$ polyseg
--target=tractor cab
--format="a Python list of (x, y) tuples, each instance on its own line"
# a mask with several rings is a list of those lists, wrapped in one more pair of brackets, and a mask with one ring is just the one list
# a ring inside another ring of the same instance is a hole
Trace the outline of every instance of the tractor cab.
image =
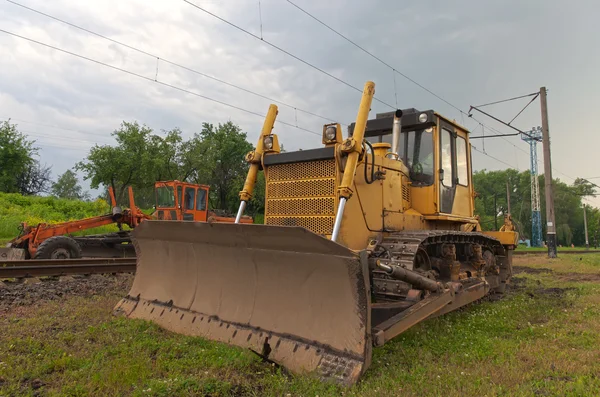
[(162, 220), (195, 221), (206, 222), (208, 217), (208, 200), (209, 186), (176, 181), (155, 182), (156, 210), (153, 216), (157, 219)]

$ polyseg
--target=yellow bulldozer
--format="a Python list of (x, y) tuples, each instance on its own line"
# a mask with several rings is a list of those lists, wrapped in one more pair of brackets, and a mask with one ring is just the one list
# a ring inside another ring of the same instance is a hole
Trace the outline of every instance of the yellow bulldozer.
[[(143, 222), (134, 232), (138, 261), (136, 277), (130, 292), (115, 308), (116, 313), (152, 321), (171, 331), (208, 338), (250, 349), (295, 373), (314, 373), (321, 378), (349, 385), (355, 383), (370, 365), (373, 346), (380, 346), (420, 322), (456, 309), (492, 293), (502, 293), (512, 274), (511, 259), (519, 235), (512, 231), (482, 232), (475, 212), (469, 137), (467, 129), (433, 111), (400, 110), (368, 120), (375, 85), (369, 81), (365, 86), (356, 121), (350, 125), (346, 139), (339, 124), (324, 125), (321, 148), (281, 153), (277, 135), (272, 132), (278, 109), (274, 104), (269, 108), (256, 149), (245, 157), (250, 164), (236, 223), (230, 224), (154, 221)], [(265, 225), (238, 223), (251, 196), (258, 171), (263, 169), (266, 181)]]

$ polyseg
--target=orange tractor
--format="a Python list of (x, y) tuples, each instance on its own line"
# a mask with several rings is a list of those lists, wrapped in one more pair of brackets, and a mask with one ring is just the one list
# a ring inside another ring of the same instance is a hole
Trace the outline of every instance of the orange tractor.
[[(29, 258), (40, 259), (61, 259), (87, 257), (122, 257), (135, 256), (135, 251), (131, 243), (130, 230), (123, 230), (123, 225), (127, 225), (129, 229), (133, 229), (142, 222), (150, 219), (203, 222), (234, 222), (236, 218), (227, 216), (208, 210), (209, 186), (176, 181), (163, 181), (155, 183), (156, 209), (152, 216), (145, 214), (135, 205), (132, 187), (128, 187), (129, 209), (121, 209), (116, 203), (113, 189), (109, 188), (112, 212), (109, 214), (55, 224), (41, 223), (33, 227), (22, 222), (20, 234), (8, 243), (7, 248), (0, 248), (0, 260), (16, 260)], [(70, 234), (116, 223), (119, 232), (82, 236), (74, 236)], [(243, 217), (242, 223), (252, 223), (252, 217)]]

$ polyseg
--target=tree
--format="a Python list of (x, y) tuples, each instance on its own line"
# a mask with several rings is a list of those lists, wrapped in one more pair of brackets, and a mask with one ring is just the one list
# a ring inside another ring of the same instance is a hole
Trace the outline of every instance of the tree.
[(85, 180), (90, 180), (91, 188), (98, 188), (102, 185), (113, 187), (118, 201), (123, 198), (128, 186), (132, 186), (136, 194), (136, 201), (144, 207), (153, 204), (153, 183), (158, 180), (175, 179), (186, 180), (188, 172), (179, 163), (183, 147), (183, 141), (180, 130), (176, 129), (167, 132), (165, 137), (154, 134), (152, 129), (144, 125), (140, 126), (137, 122), (129, 123), (124, 121), (118, 129), (111, 134), (118, 141), (116, 146), (94, 146), (84, 161), (77, 163), (74, 169), (83, 171)]
[(60, 176), (56, 182), (52, 184), (51, 193), (55, 196), (59, 198), (79, 200), (88, 200), (90, 197), (88, 193), (83, 191), (83, 189), (80, 185), (76, 175), (73, 171), (67, 170)]
[(254, 147), (246, 140), (247, 134), (242, 132), (240, 127), (230, 121), (216, 127), (212, 124), (203, 123), (202, 131), (194, 136), (186, 145), (189, 149), (181, 155), (189, 162), (186, 168), (191, 170), (190, 177), (192, 182), (208, 184), (211, 186), (211, 197), (212, 207), (235, 212), (239, 204), (238, 192), (242, 189), (249, 165), (244, 160), (246, 154)]
[(48, 193), (51, 182), (50, 174), (51, 172), (51, 167), (41, 165), (38, 160), (33, 160), (33, 162), (25, 166), (16, 177), (17, 192), (23, 195), (36, 195), (40, 193)]
[(0, 191), (4, 192), (13, 193), (21, 192), (21, 188), (26, 185), (24, 178), (36, 170), (34, 157), (37, 153), (37, 149), (33, 147), (34, 141), (29, 141), (26, 136), (19, 132), (14, 124), (10, 124), (10, 120), (0, 123)]
[[(151, 205), (154, 201), (153, 188), (154, 182), (160, 180), (178, 180), (211, 185), (211, 207), (235, 212), (238, 202), (238, 193), (241, 189), (246, 176), (248, 166), (244, 159), (246, 153), (252, 149), (252, 145), (246, 141), (246, 134), (237, 126), (231, 122), (215, 126), (204, 122), (201, 132), (185, 141), (179, 128), (164, 132), (164, 136), (155, 135), (148, 126), (140, 126), (137, 122), (131, 123), (123, 122), (120, 128), (112, 134), (118, 142), (116, 146), (94, 146), (86, 158), (76, 165), (76, 169), (84, 172), (85, 179), (90, 181), (91, 187), (112, 186), (119, 202), (124, 196), (127, 186), (132, 186), (136, 194), (136, 202), (143, 206)], [(250, 211), (259, 210), (260, 206), (252, 205)]]
[[(513, 221), (522, 237), (531, 238), (531, 182), (530, 173), (526, 171), (520, 173), (516, 170), (509, 169), (500, 171), (478, 171), (473, 174), (474, 187), (479, 196), (475, 201), (475, 211), (480, 217), (483, 230), (492, 230), (494, 226), (494, 195), (496, 195), (499, 217), (498, 224), (501, 225), (506, 206), (506, 183), (509, 182), (509, 189), (511, 197), (511, 213)], [(555, 214), (557, 229), (557, 237), (559, 244), (570, 246), (571, 242), (577, 245), (583, 245), (585, 241), (582, 200), (586, 195), (595, 194), (595, 187), (588, 181), (578, 178), (571, 186), (557, 179), (553, 180), (554, 186)], [(599, 211), (588, 206), (588, 234), (593, 237), (600, 226), (596, 217)], [(542, 234), (546, 235), (544, 178), (542, 174), (539, 179), (542, 225)]]

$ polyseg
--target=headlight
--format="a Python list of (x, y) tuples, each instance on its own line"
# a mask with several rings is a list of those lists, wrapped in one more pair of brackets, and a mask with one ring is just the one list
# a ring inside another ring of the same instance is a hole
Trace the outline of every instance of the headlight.
[(268, 150), (271, 150), (273, 147), (273, 137), (271, 136), (266, 136), (263, 141), (264, 148)]
[(330, 141), (335, 139), (337, 131), (335, 126), (330, 126), (326, 128), (325, 133), (325, 138)]
[(428, 117), (426, 113), (421, 113), (419, 116), (419, 122), (424, 123), (428, 120)]

